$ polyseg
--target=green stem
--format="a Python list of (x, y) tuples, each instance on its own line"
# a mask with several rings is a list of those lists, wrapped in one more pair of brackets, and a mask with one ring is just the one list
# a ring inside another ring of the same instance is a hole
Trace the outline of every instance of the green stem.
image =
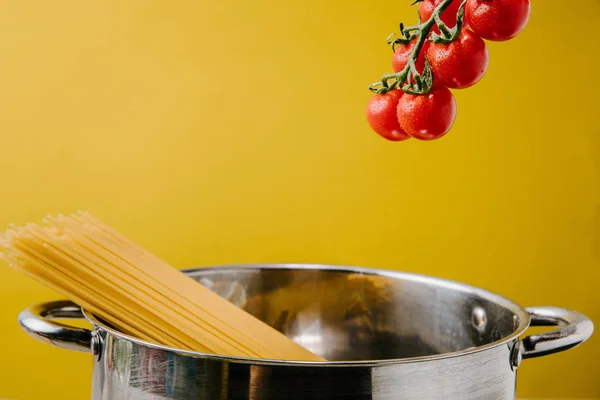
[[(370, 89), (374, 89), (376, 85), (381, 85), (380, 89), (377, 90), (377, 93), (385, 93), (388, 91), (405, 82), (409, 73), (411, 66), (414, 67), (424, 44), (427, 39), (430, 32), (433, 27), (442, 14), (454, 0), (443, 0), (434, 10), (431, 17), (426, 21), (418, 25), (404, 28), (405, 30), (414, 31), (418, 31), (417, 36), (417, 42), (410, 55), (407, 64), (401, 72), (383, 75), (380, 82), (371, 85)], [(394, 78), (394, 83), (388, 85), (388, 81), (392, 80)], [(431, 89), (426, 87), (424, 94)]]
[[(440, 36), (436, 34), (432, 34), (431, 41), (434, 43), (448, 44), (451, 43), (458, 38), (462, 30), (464, 19), (464, 8), (467, 0), (462, 0), (458, 10), (457, 17), (456, 26), (449, 31), (445, 25), (437, 25), (440, 27), (440, 31), (444, 34)], [(446, 28), (446, 31), (442, 31), (442, 27)]]
[(445, 24), (439, 17), (435, 17), (436, 23), (441, 33), (446, 37), (452, 36), (450, 30)]
[[(417, 70), (415, 63), (410, 60), (409, 64), (410, 66), (409, 70), (412, 75), (416, 85), (417, 91), (423, 90), (422, 89), (422, 81), (419, 73)], [(410, 74), (407, 74), (407, 79), (409, 78)], [(410, 84), (410, 82), (407, 83)]]

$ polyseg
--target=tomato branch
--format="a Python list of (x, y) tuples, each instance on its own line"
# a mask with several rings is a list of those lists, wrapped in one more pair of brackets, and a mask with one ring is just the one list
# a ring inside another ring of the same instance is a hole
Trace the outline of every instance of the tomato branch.
[[(431, 36), (431, 41), (435, 43), (449, 43), (455, 40), (462, 30), (465, 0), (462, 1), (460, 7), (455, 28), (450, 29), (441, 21), (441, 16), (444, 12), (454, 0), (444, 0), (437, 6), (428, 20), (417, 25), (408, 27), (400, 26), (402, 37), (391, 41), (388, 36), (388, 44), (391, 44), (393, 49), (395, 45), (400, 43), (407, 44), (416, 39), (417, 41), (408, 59), (407, 65), (403, 69), (397, 73), (392, 73), (383, 75), (380, 81), (370, 85), (369, 89), (375, 93), (382, 94), (394, 89), (405, 82), (408, 83), (401, 88), (404, 92), (412, 94), (425, 94), (429, 92), (433, 83), (433, 75), (428, 60), (425, 58), (425, 67), (423, 73), (419, 74), (416, 67), (416, 61), (433, 27), (437, 26), (440, 31), (441, 36), (434, 32)], [(411, 76), (414, 80), (414, 85), (411, 81)]]

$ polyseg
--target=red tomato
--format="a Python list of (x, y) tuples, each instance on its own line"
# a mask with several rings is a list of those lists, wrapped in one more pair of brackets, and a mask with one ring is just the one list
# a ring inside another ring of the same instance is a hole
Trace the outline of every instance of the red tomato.
[(412, 137), (422, 140), (432, 140), (440, 138), (446, 134), (452, 126), (456, 117), (456, 102), (450, 90), (444, 87), (439, 87), (424, 95), (418, 95), (404, 94), (398, 103), (397, 116), (401, 128)]
[[(392, 60), (392, 67), (394, 72), (398, 72), (402, 71), (408, 62), (411, 53), (415, 47), (417, 43), (417, 39), (413, 39), (413, 41), (408, 44), (400, 44), (396, 46), (396, 51)], [(423, 45), (420, 52), (416, 62), (417, 72), (420, 74), (422, 74), (425, 67), (425, 57), (430, 42), (428, 39)], [(414, 83), (416, 81), (412, 78), (410, 83)], [(402, 82), (402, 87), (407, 82)]]
[(383, 94), (375, 94), (370, 100), (368, 104), (366, 113), (368, 122), (372, 129), (382, 137), (391, 141), (401, 141), (411, 138), (400, 126), (397, 117), (397, 110), (398, 102), (405, 93), (399, 89), (395, 89)]
[[(396, 46), (396, 50), (393, 57), (392, 62), (392, 67), (395, 72), (399, 72), (405, 68), (408, 62), (411, 53), (416, 45), (417, 39), (415, 39), (406, 45), (402, 44)], [(430, 41), (425, 41), (417, 58), (416, 64), (416, 68), (419, 74), (422, 74), (425, 66), (425, 58), (428, 49), (430, 45)], [(414, 79), (411, 79), (411, 83), (414, 83)], [(402, 82), (402, 86), (407, 82)]]
[[(456, 22), (458, 11), (460, 6), (461, 0), (453, 0), (452, 2), (441, 15), (441, 20), (445, 23), (448, 28), (452, 28), (456, 26)], [(432, 15), (434, 10), (443, 0), (425, 0), (419, 3), (418, 11), (422, 22), (428, 21)], [(436, 25), (433, 29), (439, 35), (439, 30)], [(463, 27), (467, 27), (467, 21), (463, 21)]]
[(483, 38), (488, 40), (497, 41), (503, 41), (511, 39), (520, 33), (524, 28), (529, 20), (531, 9), (530, 0), (468, 0), (465, 6), (465, 17), (473, 31)]
[[(417, 42), (417, 39), (413, 39), (409, 44), (401, 44), (397, 45), (392, 61), (392, 66), (395, 73), (399, 72), (404, 69)], [(416, 63), (417, 72), (422, 73), (425, 65), (425, 55), (429, 47), (430, 43), (429, 41), (425, 41), (418, 56)]]
[(485, 43), (481, 38), (468, 29), (463, 29), (458, 38), (449, 44), (433, 43), (429, 46), (427, 57), (431, 66), (436, 86), (444, 86), (456, 89), (462, 89), (473, 85), (479, 81), (484, 75), (487, 70), (489, 62), (489, 53)]

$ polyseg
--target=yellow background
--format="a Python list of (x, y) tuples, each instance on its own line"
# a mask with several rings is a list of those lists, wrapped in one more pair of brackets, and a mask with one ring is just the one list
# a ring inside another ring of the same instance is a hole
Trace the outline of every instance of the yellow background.
[[(408, 0), (206, 1), (23, 1), (3, 1), (0, 14), (0, 225), (40, 220), (45, 214), (87, 209), (177, 266), (262, 262), (321, 262), (401, 269), (451, 278), (496, 291), (524, 305), (557, 305), (581, 311), (600, 324), (598, 105), (598, 44), (595, 38), (600, 21), (599, 1), (535, 0), (529, 27), (514, 41), (490, 44), (491, 62), (487, 75), (476, 87), (456, 93), (459, 114), (453, 130), (439, 142), (385, 142), (369, 130), (364, 117), (368, 85), (390, 70), (391, 51), (383, 41), (401, 19), (412, 24), (417, 17)], [(16, 314), (30, 303), (57, 298), (55, 294), (7, 267), (0, 268), (1, 315), (0, 397), (27, 399), (88, 399), (92, 357), (53, 348), (30, 339), (17, 327)], [(600, 397), (600, 340), (597, 336), (583, 346), (564, 353), (524, 362), (519, 373), (519, 396)]]

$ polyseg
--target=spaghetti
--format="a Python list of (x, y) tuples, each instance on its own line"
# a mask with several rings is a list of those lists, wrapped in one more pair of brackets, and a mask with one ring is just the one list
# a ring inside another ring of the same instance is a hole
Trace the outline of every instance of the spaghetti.
[(44, 227), (29, 223), (23, 226), (13, 226), (4, 234), (0, 234), (0, 257), (16, 269), (60, 293), (122, 332), (154, 343), (186, 350), (232, 356), (269, 359), (313, 361), (325, 361), (278, 331), (193, 280), (88, 213), (78, 212), (68, 216), (46, 217)]

